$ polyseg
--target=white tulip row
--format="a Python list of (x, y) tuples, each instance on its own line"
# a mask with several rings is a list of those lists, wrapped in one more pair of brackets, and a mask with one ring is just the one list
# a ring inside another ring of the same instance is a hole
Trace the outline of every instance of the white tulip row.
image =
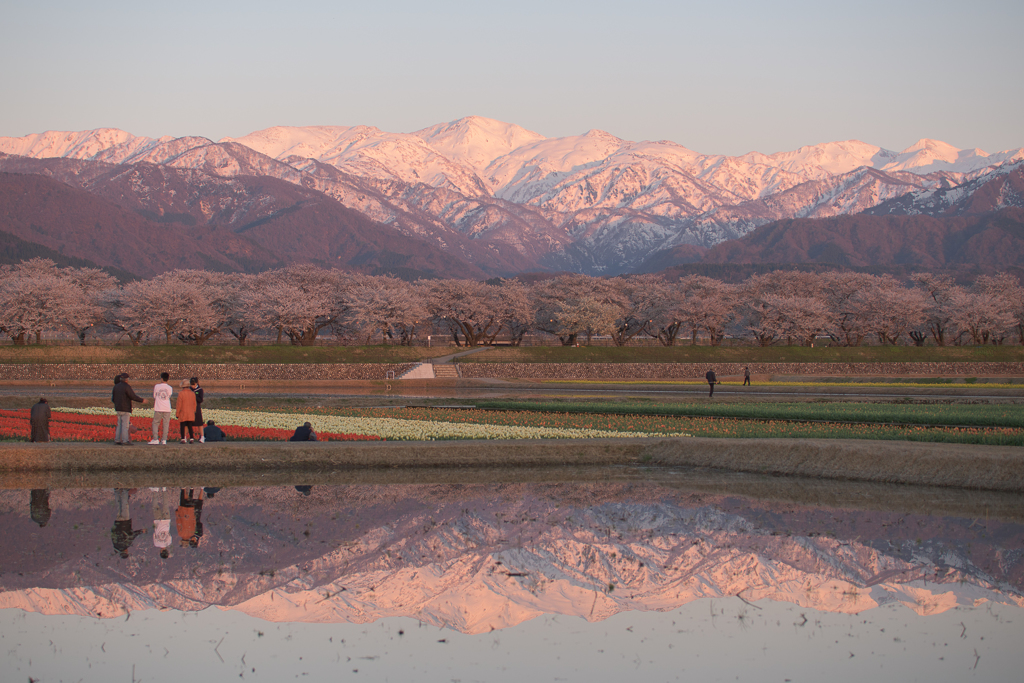
[[(296, 413), (282, 413), (217, 410), (204, 410), (204, 418), (212, 419), (220, 426), (239, 426), (275, 429), (293, 429), (308, 420), (318, 432), (375, 435), (388, 440), (483, 439), (570, 439), (687, 436), (683, 434), (613, 431), (586, 429), (517, 426), (383, 418), (344, 417)], [(56, 411), (90, 414), (112, 415), (114, 410), (107, 408), (55, 408)], [(152, 417), (152, 409), (141, 409), (133, 413), (143, 417)]]

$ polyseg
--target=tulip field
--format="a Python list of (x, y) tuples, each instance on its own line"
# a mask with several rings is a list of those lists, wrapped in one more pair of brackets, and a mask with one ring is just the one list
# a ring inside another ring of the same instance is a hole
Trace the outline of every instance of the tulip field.
[[(628, 410), (637, 406), (604, 405), (606, 412), (599, 412), (599, 407), (580, 402), (575, 412), (559, 408), (560, 404), (543, 403), (530, 409), (492, 409), (400, 408), (396, 409), (364, 408), (324, 411), (328, 414), (362, 418), (391, 419), (470, 425), (501, 425), (517, 428), (578, 429), (596, 432), (595, 436), (692, 436), (726, 438), (826, 438), (900, 440), (1001, 445), (1024, 445), (1024, 428), (998, 426), (964, 426), (915, 424), (897, 425), (871, 422), (855, 423), (825, 420), (818, 422), (801, 422), (788, 419), (742, 418), (661, 414), (640, 414)], [(672, 406), (657, 406), (651, 408), (668, 412)], [(314, 414), (307, 418), (314, 422), (323, 418)], [(1007, 409), (1015, 416), (1015, 406)], [(515, 405), (530, 406), (524, 402)], [(591, 408), (584, 413), (583, 406)]]
[[(767, 404), (704, 406), (709, 411), (721, 414), (685, 414), (693, 405), (573, 403), (503, 404), (502, 409), (409, 407), (393, 408), (320, 408), (294, 412), (275, 409), (237, 410), (206, 409), (205, 416), (216, 421), (231, 440), (286, 440), (298, 425), (309, 420), (322, 440), (392, 440), (417, 441), (467, 439), (579, 439), (616, 437), (819, 438), (898, 440), (1024, 446), (1024, 428), (1017, 426), (1018, 412), (1013, 406), (957, 406), (965, 411), (943, 414), (951, 406), (903, 406), (887, 404)], [(51, 420), (51, 439), (58, 441), (112, 441), (115, 416), (110, 408), (55, 408)], [(0, 410), (0, 439), (25, 439), (29, 436), (28, 410)], [(153, 411), (142, 409), (133, 414), (132, 424), (139, 430), (135, 440), (148, 441)], [(172, 422), (172, 440), (177, 434), (177, 425)], [(963, 420), (965, 424), (950, 424), (950, 419)]]
[[(52, 441), (77, 441), (100, 442), (113, 440), (116, 416), (111, 409), (85, 409), (80, 411), (52, 410), (50, 422), (50, 436)], [(238, 425), (224, 431), (230, 440), (288, 440), (300, 422), (290, 428)], [(28, 439), (30, 434), (29, 409), (17, 410), (0, 410), (0, 439)], [(149, 442), (152, 426), (152, 411), (141, 411), (131, 418), (132, 427), (139, 430), (133, 434), (133, 441)], [(348, 441), (381, 440), (380, 436), (352, 433), (318, 432), (318, 437), (325, 441)], [(176, 421), (172, 420), (167, 441), (178, 441), (178, 426)]]

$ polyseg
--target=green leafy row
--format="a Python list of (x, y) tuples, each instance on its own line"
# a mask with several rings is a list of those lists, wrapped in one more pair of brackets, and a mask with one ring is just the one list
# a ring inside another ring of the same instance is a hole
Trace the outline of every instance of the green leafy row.
[(910, 404), (831, 402), (827, 403), (663, 403), (580, 401), (522, 401), (493, 400), (474, 402), (478, 408), (497, 410), (675, 416), (723, 417), (759, 420), (782, 420), (883, 423), (926, 425), (1006, 427), (1024, 428), (1024, 411), (1019, 405), (1003, 404), (950, 405), (946, 404)]

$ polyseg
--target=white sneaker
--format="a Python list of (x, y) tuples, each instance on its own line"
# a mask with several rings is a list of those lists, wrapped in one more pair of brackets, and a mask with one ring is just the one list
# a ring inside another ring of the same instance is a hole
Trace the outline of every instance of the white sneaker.
[(167, 443), (167, 441), (165, 440), (161, 440), (159, 443), (162, 445), (166, 445)]
[(200, 443), (205, 443), (205, 436), (201, 436), (199, 440)]
[(148, 442), (149, 445), (157, 445), (161, 442), (157, 439), (155, 439)]

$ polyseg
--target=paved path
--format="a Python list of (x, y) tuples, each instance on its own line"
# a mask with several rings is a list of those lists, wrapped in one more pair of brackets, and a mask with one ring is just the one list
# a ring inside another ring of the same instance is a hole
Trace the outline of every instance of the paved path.
[[(204, 381), (209, 398), (239, 398), (262, 399), (283, 396), (313, 400), (375, 397), (390, 397), (421, 400), (455, 398), (460, 400), (489, 399), (504, 397), (564, 397), (568, 396), (620, 398), (634, 397), (673, 400), (705, 400), (722, 402), (740, 400), (784, 401), (827, 398), (838, 400), (930, 400), (937, 401), (976, 400), (1024, 403), (1024, 386), (1011, 388), (993, 388), (982, 385), (945, 385), (933, 387), (861, 387), (841, 385), (808, 387), (762, 386), (717, 386), (714, 398), (708, 399), (706, 384), (620, 384), (537, 382), (516, 382), (497, 380), (454, 380), (409, 380), (388, 382), (350, 381)], [(0, 397), (23, 399), (32, 404), (42, 395), (51, 400), (93, 398), (105, 405), (109, 400), (110, 384), (100, 381), (32, 382), (0, 382)], [(150, 384), (135, 382), (135, 390), (144, 398), (151, 394)]]

